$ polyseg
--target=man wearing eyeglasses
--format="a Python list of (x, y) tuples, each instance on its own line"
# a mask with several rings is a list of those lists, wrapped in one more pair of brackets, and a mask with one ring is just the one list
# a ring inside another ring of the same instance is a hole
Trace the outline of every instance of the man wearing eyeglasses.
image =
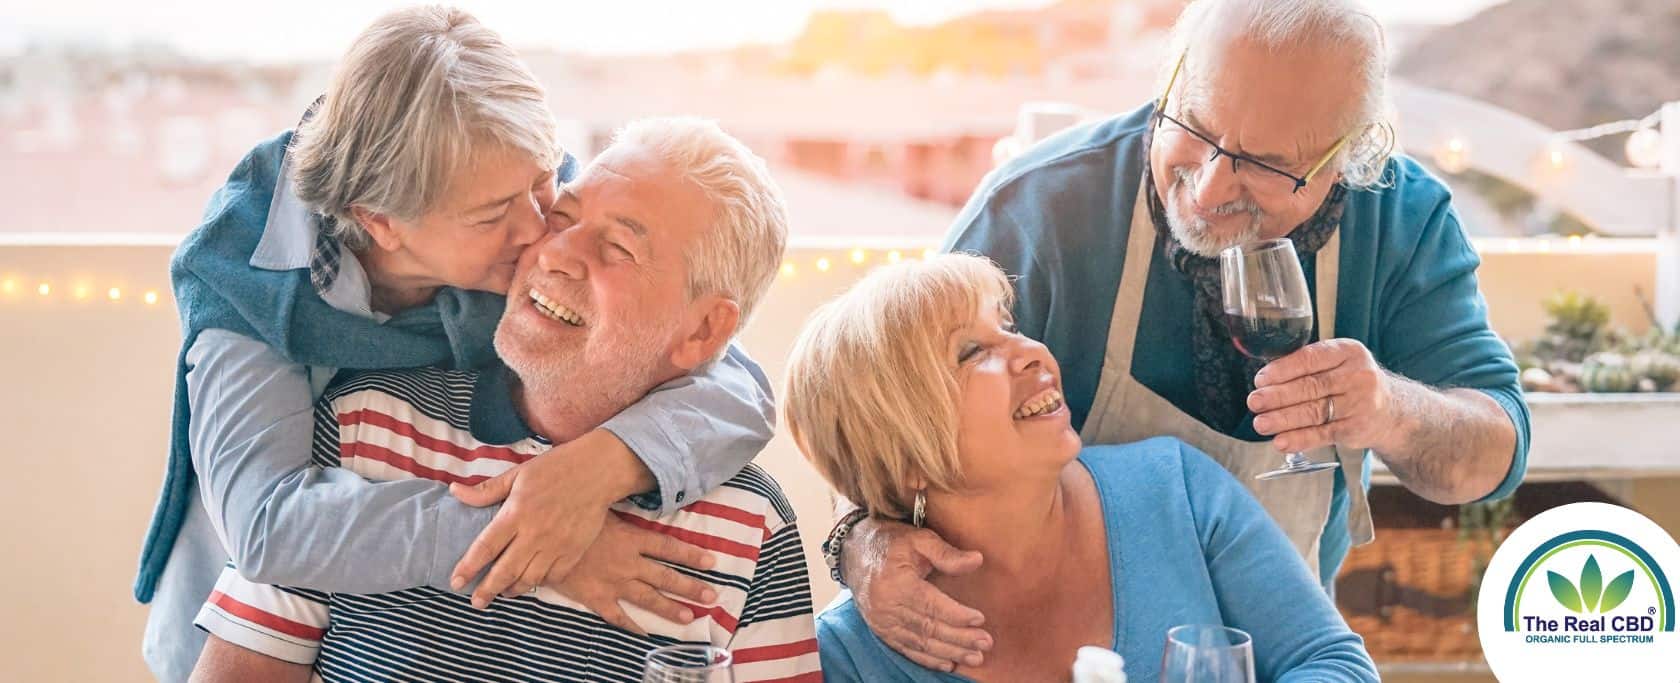
[[(1475, 275), (1479, 260), (1467, 241), (1444, 185), (1405, 155), (1391, 155), (1392, 131), (1384, 121), (1386, 56), (1380, 25), (1352, 0), (1195, 0), (1177, 22), (1158, 97), (1137, 110), (1056, 135), (995, 171), (983, 182), (956, 223), (946, 248), (986, 254), (1018, 278), (1015, 318), (1022, 332), (1047, 344), (1063, 367), (1066, 401), (1087, 443), (1126, 442), (1163, 434), (1180, 437), (1213, 456), (1250, 488), (1328, 589), (1350, 547), (1374, 536), (1366, 499), (1372, 452), (1414, 493), (1451, 505), (1506, 496), (1521, 482), (1530, 432), (1514, 360), (1489, 325)], [(834, 575), (849, 585), (873, 631), (896, 650), (930, 669), (978, 665), (992, 648), (1010, 646), (984, 628), (986, 616), (951, 600), (925, 580), (929, 573), (964, 574), (984, 559), (950, 546), (929, 532), (858, 513), (843, 516), (824, 548)], [(1292, 240), (1313, 297), (1317, 341), (1269, 364), (1241, 356), (1222, 323), (1219, 253), (1230, 247), (1278, 237)], [(1256, 480), (1295, 450), (1329, 466), (1316, 473)], [(1119, 567), (1145, 581), (1149, 567)]]

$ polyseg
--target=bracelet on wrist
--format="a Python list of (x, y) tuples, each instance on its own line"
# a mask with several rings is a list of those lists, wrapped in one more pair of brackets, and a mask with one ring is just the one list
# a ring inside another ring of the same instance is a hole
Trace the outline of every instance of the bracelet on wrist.
[(859, 522), (868, 517), (868, 513), (861, 508), (850, 511), (839, 519), (822, 545), (822, 552), (825, 562), (828, 566), (830, 577), (839, 585), (846, 586), (842, 573), (842, 549), (845, 538)]

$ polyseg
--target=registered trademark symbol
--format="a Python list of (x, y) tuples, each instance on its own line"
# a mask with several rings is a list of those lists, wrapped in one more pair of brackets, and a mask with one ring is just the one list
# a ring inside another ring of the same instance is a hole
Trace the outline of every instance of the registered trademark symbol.
[(1657, 612), (1654, 606), (1650, 606), (1652, 607), (1648, 607), (1647, 612), (1648, 614), (1653, 615)]

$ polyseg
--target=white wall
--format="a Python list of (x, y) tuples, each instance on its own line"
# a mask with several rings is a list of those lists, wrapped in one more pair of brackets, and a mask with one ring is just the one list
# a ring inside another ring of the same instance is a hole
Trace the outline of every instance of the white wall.
[[(0, 603), (6, 606), (0, 624), (0, 678), (18, 681), (123, 681), (147, 678), (138, 651), (145, 610), (132, 599), (130, 589), (142, 534), (161, 478), (168, 433), (173, 363), (179, 346), (176, 318), (167, 298), (150, 307), (134, 299), (134, 287), (167, 292), (167, 247), (143, 248), (0, 248), (0, 354), (8, 369), (0, 385), (0, 457), (10, 486), (0, 498), (0, 543), (8, 559), (0, 567)], [(77, 280), (100, 288), (80, 303), (71, 298)], [(123, 302), (110, 303), (104, 290), (122, 286)], [(35, 294), (37, 282), (51, 282), (51, 296)], [(13, 293), (4, 293), (5, 280), (22, 281)]]

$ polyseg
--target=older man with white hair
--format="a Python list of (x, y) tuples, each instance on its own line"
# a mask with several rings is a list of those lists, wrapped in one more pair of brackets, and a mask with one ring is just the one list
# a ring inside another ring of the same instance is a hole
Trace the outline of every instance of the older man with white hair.
[[(611, 615), (621, 599), (673, 619), (690, 614), (675, 601), (699, 596), (651, 590), (670, 571), (653, 559), (690, 562), (692, 548), (634, 527), (613, 531), (608, 507), (622, 500), (671, 513), (734, 477), (773, 434), (774, 409), (766, 376), (738, 346), (627, 405), (615, 402), (598, 428), (491, 478), (475, 472), (456, 481), (419, 478), (371, 482), (343, 469), (311, 467), (315, 402), (344, 371), (436, 366), (470, 370), (495, 361), (492, 340), (518, 260), (526, 248), (551, 233), (544, 215), (577, 166), (557, 145), (556, 124), (541, 83), (499, 35), (463, 10), (436, 5), (401, 8), (376, 19), (354, 40), (320, 100), (297, 128), (258, 144), (235, 168), (172, 259), (171, 275), (184, 333), (178, 364), (170, 458), (159, 503), (145, 543), (134, 596), (153, 603), (143, 645), (146, 659), (160, 681), (186, 680), (206, 640), (191, 623), (230, 559), (246, 579), (329, 592), (380, 593), (422, 586), (472, 592), (478, 605), (505, 591), (547, 586)], [(584, 553), (611, 558), (573, 570)]]
[[(1386, 56), (1381, 26), (1352, 0), (1196, 0), (1177, 21), (1155, 99), (1137, 110), (1057, 135), (990, 174), (959, 218), (946, 247), (985, 253), (1018, 278), (1014, 317), (1022, 332), (1045, 343), (1063, 367), (1067, 405), (1088, 443), (1128, 442), (1159, 435), (1177, 436), (1205, 451), (1244, 481), (1328, 588), (1350, 547), (1372, 539), (1366, 495), (1373, 452), (1406, 487), (1431, 501), (1452, 504), (1503, 497), (1519, 484), (1525, 469), (1529, 421), (1510, 353), (1489, 327), (1475, 274), (1478, 263), (1442, 183), (1411, 159), (1391, 153), (1392, 132), (1384, 117)], [(992, 643), (985, 615), (955, 603), (924, 580), (929, 572), (967, 573), (984, 561), (918, 529), (855, 512), (844, 517), (825, 547), (837, 578), (848, 583), (875, 633), (925, 667), (978, 664)], [(1233, 345), (1222, 320), (1220, 252), (1230, 247), (1281, 237), (1292, 241), (1314, 302), (1318, 341), (1268, 363), (1246, 358)], [(1308, 473), (1258, 480), (1292, 452), (1305, 452)]]
[[(424, 369), (362, 373), (337, 385), (315, 408), (315, 463), (372, 479), (456, 481), (469, 476), (495, 476), (560, 444), (581, 437), (663, 382), (689, 374), (720, 356), (768, 289), (781, 262), (786, 232), (784, 204), (762, 161), (712, 123), (689, 119), (660, 119), (633, 124), (565, 189), (549, 214), (550, 233), (521, 257), (494, 341), (505, 367), (467, 373)], [(621, 527), (645, 529), (706, 550), (714, 559), (700, 572), (663, 568), (663, 586), (695, 585), (703, 595), (680, 620), (629, 608), (640, 628), (614, 628), (623, 615), (598, 612), (560, 592), (542, 588), (475, 608), (469, 597), (432, 587), (363, 595), (260, 585), (228, 568), (196, 621), (212, 635), (194, 680), (308, 680), (312, 672), (324, 681), (633, 680), (641, 676), (644, 659), (658, 646), (682, 644), (730, 648), (736, 681), (820, 681), (805, 559), (791, 508), (770, 476), (752, 465), (680, 511), (663, 515), (623, 501), (615, 506), (606, 536)], [(591, 550), (582, 563), (611, 562)]]

